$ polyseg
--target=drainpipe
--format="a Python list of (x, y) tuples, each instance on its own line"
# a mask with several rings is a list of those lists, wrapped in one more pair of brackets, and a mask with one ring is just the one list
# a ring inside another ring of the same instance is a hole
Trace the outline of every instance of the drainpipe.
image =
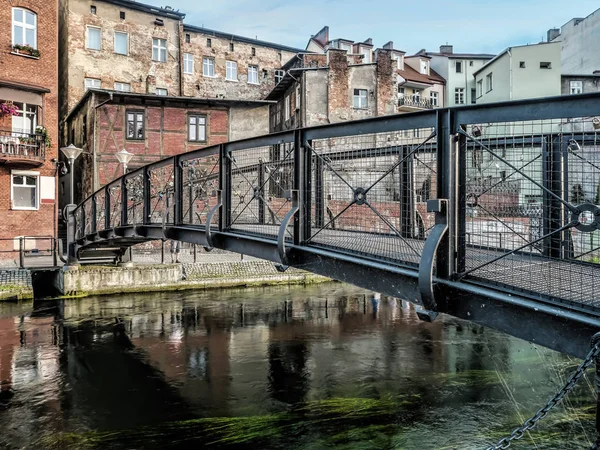
[[(96, 124), (97, 110), (102, 106), (108, 103), (113, 101), (113, 92), (109, 92), (109, 99), (102, 102), (94, 106), (94, 111), (93, 118), (94, 122), (93, 137), (93, 147), (92, 151), (93, 159), (93, 165), (92, 182), (93, 186), (92, 191), (93, 192), (99, 188), (96, 184), (97, 177), (96, 176), (97, 165), (96, 162), (96, 146), (97, 128)], [(96, 97), (95, 93), (93, 95), (93, 101)]]
[(513, 60), (510, 48), (507, 52), (509, 57), (509, 100), (513, 100)]

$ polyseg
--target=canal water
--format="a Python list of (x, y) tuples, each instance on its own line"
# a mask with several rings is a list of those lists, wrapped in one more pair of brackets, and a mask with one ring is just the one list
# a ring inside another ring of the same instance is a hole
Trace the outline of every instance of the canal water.
[[(420, 322), (410, 304), (342, 284), (333, 283), (307, 287), (284, 287), (101, 297), (48, 303), (0, 304), (0, 448), (112, 449), (199, 448), (308, 449), (484, 449), (537, 410), (562, 383), (580, 361), (489, 329), (444, 316), (432, 323)], [(586, 449), (594, 438), (595, 403), (590, 372), (563, 403), (511, 449)]]

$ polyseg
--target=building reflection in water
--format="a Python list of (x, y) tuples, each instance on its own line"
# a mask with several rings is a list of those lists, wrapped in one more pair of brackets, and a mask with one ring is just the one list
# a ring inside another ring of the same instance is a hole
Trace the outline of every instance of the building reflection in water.
[[(24, 445), (41, 430), (34, 424), (42, 422), (50, 429), (108, 429), (133, 427), (155, 422), (195, 417), (251, 415), (278, 411), (308, 400), (338, 396), (375, 397), (410, 392), (431, 397), (436, 374), (485, 370), (510, 369), (514, 340), (495, 332), (444, 317), (429, 324), (418, 320), (410, 303), (340, 284), (301, 288), (274, 288), (115, 296), (63, 302), (56, 313), (40, 318), (31, 313), (31, 305), (0, 305), (0, 422), (14, 430), (1, 436), (0, 444)], [(490, 393), (476, 385), (466, 393), (472, 399), (485, 398)], [(544, 370), (533, 371), (531, 378), (544, 379)]]

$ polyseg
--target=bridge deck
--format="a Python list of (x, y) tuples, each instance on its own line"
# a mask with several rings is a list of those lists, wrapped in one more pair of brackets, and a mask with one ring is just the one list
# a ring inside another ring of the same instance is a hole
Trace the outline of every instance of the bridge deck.
[[(600, 285), (600, 265), (585, 263), (573, 260), (559, 260), (547, 258), (535, 253), (520, 253), (508, 255), (475, 271), (467, 276), (465, 280), (517, 290), (544, 301), (550, 298), (557, 302), (600, 313), (600, 297), (595, 294), (595, 287)], [(312, 238), (311, 243), (318, 246), (380, 260), (385, 260), (393, 264), (418, 266), (425, 240), (403, 238), (393, 235), (373, 234), (343, 230), (313, 228), (311, 232)], [(500, 250), (488, 249), (467, 246), (466, 258), (468, 271), (509, 252)], [(276, 239), (279, 227), (275, 225), (235, 224), (231, 230)]]

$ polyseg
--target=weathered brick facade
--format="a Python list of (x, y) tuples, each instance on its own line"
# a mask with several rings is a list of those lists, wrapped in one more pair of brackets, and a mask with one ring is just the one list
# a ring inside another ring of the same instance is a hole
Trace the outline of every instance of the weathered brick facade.
[[(6, 0), (0, 10), (0, 25), (4, 31), (0, 36), (0, 103), (11, 101), (28, 111), (27, 115), (12, 116), (0, 113), (0, 211), (2, 218), (0, 222), (0, 251), (12, 250), (18, 246), (18, 240), (12, 241), (16, 236), (45, 237), (54, 237), (57, 212), (56, 191), (56, 168), (52, 161), (57, 156), (58, 130), (58, 39), (57, 33), (58, 17), (58, 1), (26, 0)], [(31, 202), (32, 208), (24, 209), (15, 198), (22, 196), (17, 192), (13, 198), (11, 176), (25, 172), (36, 181), (35, 194), (25, 200)], [(21, 27), (21, 23), (33, 23), (35, 40), (31, 45), (37, 52), (30, 56), (28, 50), (14, 48), (12, 44), (29, 43), (25, 40), (13, 40), (13, 26)], [(45, 126), (51, 145), (46, 145), (43, 138), (36, 134), (36, 126)], [(37, 248), (50, 245), (50, 241), (44, 242), (40, 239), (28, 241), (27, 248)], [(0, 259), (18, 258), (18, 253), (0, 253)], [(12, 21), (15, 9), (20, 10), (14, 17), (18, 20)], [(20, 19), (27, 13), (27, 19)]]

